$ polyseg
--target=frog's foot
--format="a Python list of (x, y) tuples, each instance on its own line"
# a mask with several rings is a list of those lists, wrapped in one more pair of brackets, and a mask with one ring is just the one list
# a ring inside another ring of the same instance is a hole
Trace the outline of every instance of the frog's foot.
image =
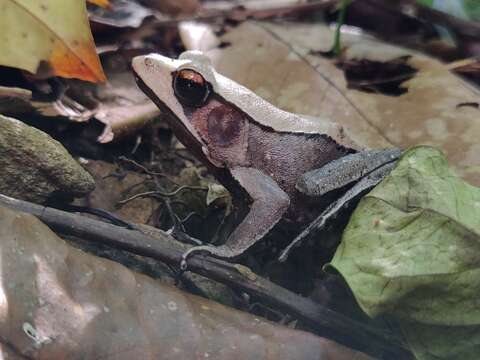
[(243, 250), (236, 251), (229, 247), (224, 245), (216, 247), (209, 245), (202, 245), (200, 246), (196, 246), (192, 247), (182, 254), (182, 259), (180, 265), (180, 269), (183, 271), (187, 270), (188, 265), (187, 262), (188, 259), (192, 254), (200, 252), (204, 252), (216, 257), (225, 259), (226, 258), (232, 258), (238, 256), (243, 253)]

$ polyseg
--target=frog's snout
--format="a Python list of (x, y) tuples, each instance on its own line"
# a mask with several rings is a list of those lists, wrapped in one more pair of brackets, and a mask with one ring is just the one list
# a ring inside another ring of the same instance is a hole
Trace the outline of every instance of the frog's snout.
[(134, 72), (136, 77), (138, 77), (142, 69), (150, 65), (146, 65), (149, 63), (152, 64), (152, 62), (151, 61), (147, 61), (148, 57), (144, 55), (140, 55), (142, 56), (137, 56), (132, 59), (132, 68)]

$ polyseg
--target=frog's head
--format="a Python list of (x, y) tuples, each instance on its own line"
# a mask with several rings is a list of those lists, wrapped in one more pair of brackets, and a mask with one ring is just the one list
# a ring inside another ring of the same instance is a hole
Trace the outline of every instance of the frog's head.
[(198, 155), (206, 155), (207, 148), (205, 142), (200, 135), (199, 130), (192, 121), (192, 114), (197, 110), (203, 107), (209, 100), (213, 92), (212, 81), (215, 81), (212, 65), (208, 57), (199, 52), (189, 51), (182, 54), (179, 59), (173, 59), (157, 54), (153, 54), (135, 57), (132, 62), (132, 66), (137, 82), (142, 90), (150, 97), (169, 118), (171, 126), (176, 135), (187, 147)]

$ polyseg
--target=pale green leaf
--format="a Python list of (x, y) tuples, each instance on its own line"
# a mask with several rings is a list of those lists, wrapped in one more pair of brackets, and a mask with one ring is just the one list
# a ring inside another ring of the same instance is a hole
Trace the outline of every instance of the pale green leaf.
[(416, 147), (406, 152), (390, 175), (361, 201), (354, 213), (331, 264), (341, 273), (349, 285), (362, 309), (370, 316), (386, 315), (399, 321), (405, 336), (419, 359), (477, 359), (480, 351), (480, 302), (477, 297), (480, 292), (480, 189), (470, 185), (455, 175), (439, 150), (429, 147)]

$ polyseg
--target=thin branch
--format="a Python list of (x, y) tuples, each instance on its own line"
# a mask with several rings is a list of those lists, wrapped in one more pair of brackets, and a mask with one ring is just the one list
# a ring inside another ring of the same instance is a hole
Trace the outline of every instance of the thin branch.
[(157, 196), (166, 197), (170, 197), (174, 196), (180, 192), (181, 191), (188, 189), (193, 190), (197, 190), (208, 191), (208, 187), (194, 186), (182, 185), (175, 190), (171, 192), (151, 191), (144, 192), (136, 194), (128, 198), (118, 201), (118, 204), (124, 204), (133, 200), (140, 197)]
[(178, 182), (177, 182), (167, 174), (160, 172), (155, 172), (148, 169), (144, 166), (132, 159), (130, 159), (124, 156), (119, 156), (118, 159), (119, 160), (129, 163), (133, 165), (149, 175), (156, 176), (164, 177), (175, 185), (179, 186)]

